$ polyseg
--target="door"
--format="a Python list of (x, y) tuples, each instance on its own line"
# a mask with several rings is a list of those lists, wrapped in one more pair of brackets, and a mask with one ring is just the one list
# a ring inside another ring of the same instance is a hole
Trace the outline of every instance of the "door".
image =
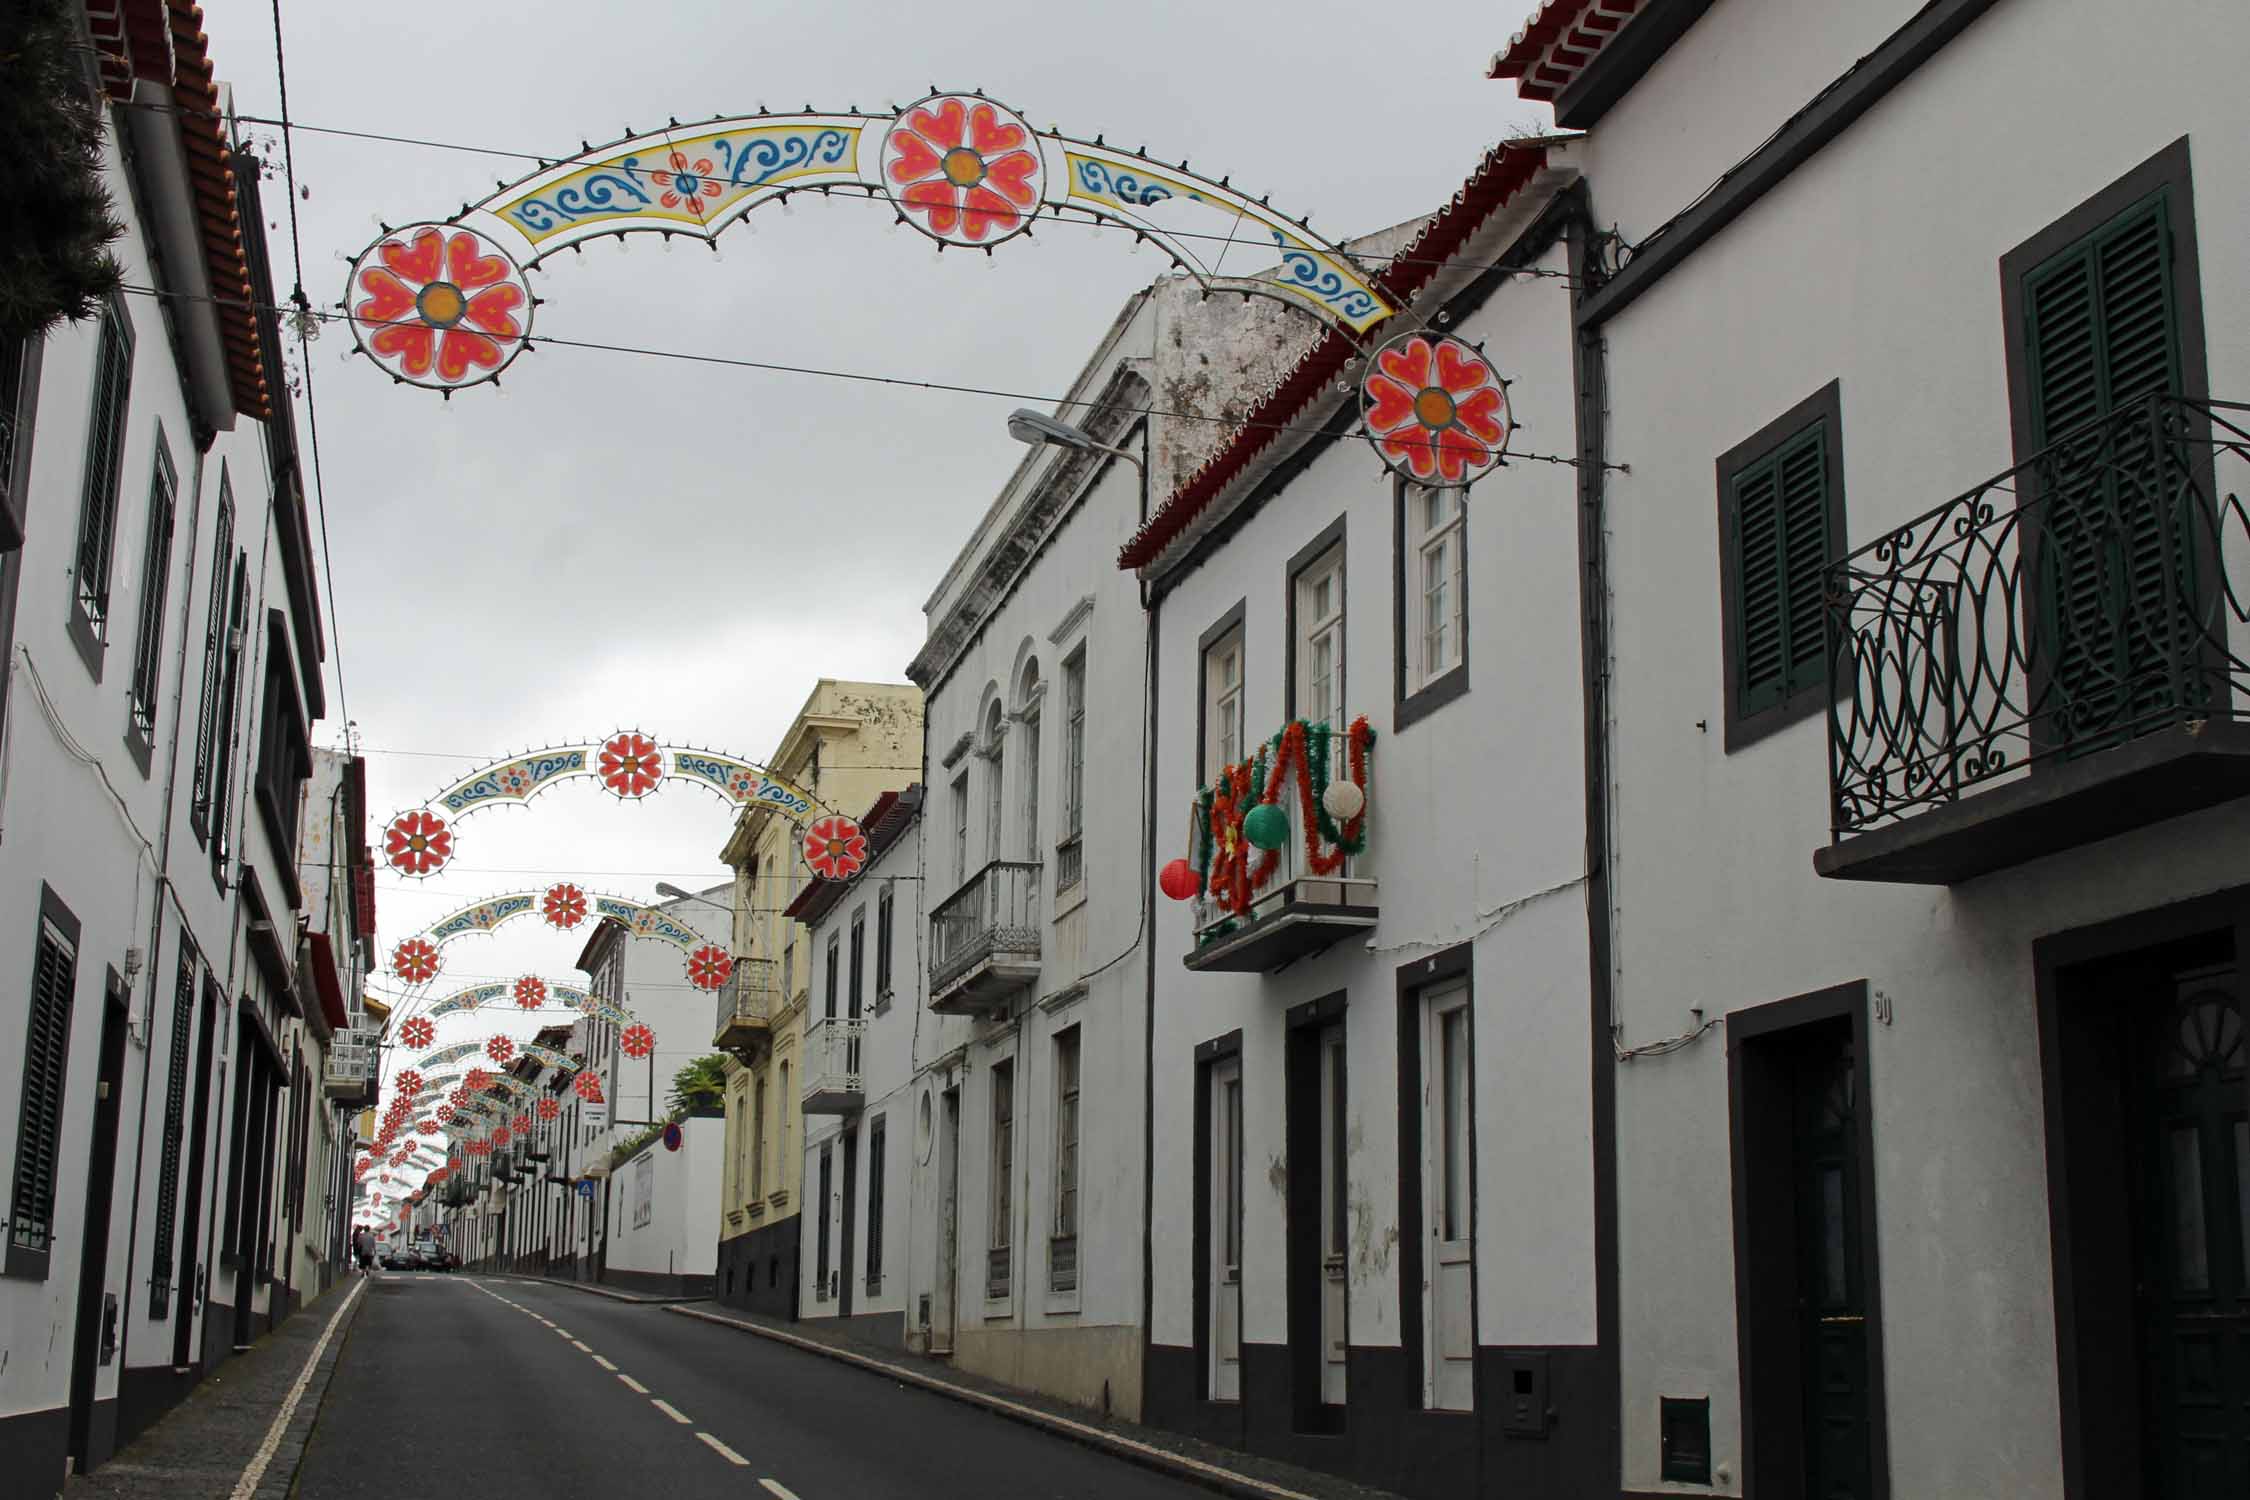
[(1871, 1494), (1868, 1308), (1861, 1222), (1855, 1048), (1847, 1026), (1815, 1028), (1795, 1049), (1792, 1096), (1796, 1274), (1806, 1495), (1824, 1500), (1857, 1500)]
[(943, 1091), (938, 1148), (938, 1172), (939, 1196), (937, 1270), (930, 1333), (932, 1353), (949, 1355), (953, 1352), (958, 1300), (958, 1209), (960, 1114), (960, 1090), (956, 1087)]
[(1209, 1071), (1212, 1158), (1207, 1175), (1211, 1214), (1208, 1283), (1212, 1289), (1208, 1346), (1210, 1350), (1209, 1388), (1212, 1400), (1240, 1400), (1243, 1128), (1241, 1067), (1239, 1057), (1214, 1063)]
[(1465, 982), (1440, 987), (1427, 995), (1423, 1076), (1424, 1116), (1424, 1212), (1428, 1227), (1424, 1277), (1425, 1357), (1423, 1400), (1428, 1409), (1473, 1410), (1474, 1326), (1472, 1267), (1474, 1245), (1473, 1122), (1469, 993)]
[(173, 1364), (187, 1367), (195, 1356), (194, 1331), (204, 1294), (204, 1267), (200, 1254), (211, 1091), (214, 1069), (219, 1065), (212, 1052), (218, 1004), (217, 994), (206, 980), (192, 1065), (195, 1069), (191, 1132), (185, 1144), (188, 1172), (176, 1284), (178, 1288)]
[(1340, 1024), (1325, 1027), (1319, 1035), (1321, 1280), (1321, 1403), (1338, 1407), (1346, 1402), (1346, 1369), (1348, 1354), (1348, 1287), (1346, 1251), (1348, 1227), (1344, 1027)]
[(849, 1129), (842, 1135), (842, 1190), (840, 1210), (840, 1252), (838, 1262), (838, 1311), (840, 1316), (850, 1316), (853, 1309), (854, 1265), (854, 1243), (856, 1223), (857, 1167), (857, 1129)]
[(2250, 1116), (2246, 1116), (2246, 1017), (2235, 964), (2231, 961), (2172, 970), (2159, 991), (2141, 997), (2135, 1062), (2137, 1121), (2134, 1221), (2138, 1227), (2136, 1290), (2140, 1324), (2145, 1464), (2150, 1495), (2172, 1500), (2237, 1500), (2250, 1492), (2250, 1223)]
[(113, 973), (104, 1010), (90, 1139), (70, 1394), (69, 1451), (77, 1472), (85, 1472), (94, 1456), (94, 1412), (98, 1368), (113, 1361), (117, 1346), (117, 1300), (106, 1288), (115, 1160), (123, 1086), (125, 1018), (125, 993)]

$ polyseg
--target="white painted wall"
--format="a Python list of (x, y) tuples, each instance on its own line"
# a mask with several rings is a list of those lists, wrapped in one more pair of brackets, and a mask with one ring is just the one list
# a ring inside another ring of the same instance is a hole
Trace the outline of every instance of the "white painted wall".
[[(664, 1276), (711, 1276), (715, 1268), (725, 1121), (719, 1118), (692, 1118), (682, 1122), (683, 1142), (679, 1151), (669, 1151), (659, 1139), (613, 1170), (606, 1270)], [(643, 1176), (647, 1178), (649, 1216), (646, 1223), (638, 1221)]]
[[(2227, 806), (1950, 889), (1823, 882), (1810, 872), (1811, 851), (1827, 840), (1825, 728), (1811, 719), (1729, 757), (1724, 750), (1714, 458), (1831, 379), (1841, 379), (1847, 527), (1854, 547), (2011, 465), (1999, 257), (2182, 135), (2191, 139), (2210, 389), (2220, 399), (2250, 396), (2250, 344), (2242, 335), (2250, 209), (2237, 147), (2250, 123), (2236, 68), (2250, 25), (2240, 8), (2173, 2), (2142, 8), (2128, 27), (2094, 0), (1997, 5), (1889, 97), (1608, 326), (1611, 457), (1633, 468), (1608, 480), (1615, 621), (1617, 1014), (1627, 1046), (1684, 1031), (1693, 1005), (1710, 1015), (1864, 977), (1896, 1006), (1870, 1040), (1891, 1488), (1898, 1495), (2060, 1493), (2055, 1326), (2030, 944), (2037, 936), (2250, 880), (2244, 807)], [(1618, 1096), (1624, 1483), (1654, 1486), (1658, 1396), (1710, 1396), (1715, 1459), (1740, 1471), (1725, 1057), (1719, 1033), (1683, 1053), (1620, 1070)], [(1701, 142), (1762, 136), (1911, 9), (1725, 0), (1593, 135), (1594, 213), (1633, 241), (1677, 211), (1717, 172)]]

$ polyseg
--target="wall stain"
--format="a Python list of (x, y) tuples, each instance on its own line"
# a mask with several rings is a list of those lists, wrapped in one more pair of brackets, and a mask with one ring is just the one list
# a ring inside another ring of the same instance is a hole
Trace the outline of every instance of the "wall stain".
[(1270, 1186), (1277, 1195), (1286, 1197), (1288, 1175), (1285, 1157), (1278, 1153), (1271, 1156), (1266, 1174)]

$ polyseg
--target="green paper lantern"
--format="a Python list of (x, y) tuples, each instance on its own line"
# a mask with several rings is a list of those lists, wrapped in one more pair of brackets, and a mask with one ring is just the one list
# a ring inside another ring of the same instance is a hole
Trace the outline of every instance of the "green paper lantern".
[(1279, 805), (1266, 803), (1252, 808), (1246, 815), (1243, 822), (1244, 835), (1253, 846), (1266, 851), (1278, 850), (1288, 842), (1289, 828), (1287, 815)]

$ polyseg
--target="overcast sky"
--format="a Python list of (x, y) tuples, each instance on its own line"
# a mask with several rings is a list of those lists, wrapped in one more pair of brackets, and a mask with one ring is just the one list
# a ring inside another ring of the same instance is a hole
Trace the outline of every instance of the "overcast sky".
[[(356, 720), (376, 819), (421, 802), (478, 762), (533, 745), (592, 740), (623, 726), (764, 758), (819, 675), (897, 680), (922, 637), (921, 603), (1021, 455), (1002, 425), (1012, 402), (551, 347), (518, 360), (504, 383), (453, 397), (390, 384), (334, 325), (311, 347), (336, 596), (324, 744)], [(883, 110), (939, 88), (986, 90), (1034, 122), (1191, 161), (1340, 239), (1430, 211), (1452, 193), (1490, 143), (1546, 117), (1482, 70), (1531, 9), (1530, 0), (1432, 0), (1382, 8), (1357, 0), (1146, 0), (1130, 6), (994, 0), (780, 4), (732, 0), (476, 0), (408, 8), (284, 0), (289, 95), (296, 122), (556, 157), (636, 128), (767, 107)], [(758, 210), (709, 249), (639, 237), (560, 257), (535, 281), (538, 333), (1051, 394), (1064, 390), (1127, 295), (1167, 267), (1121, 234), (1060, 225), (991, 256), (944, 255), (875, 204), (837, 200)], [(567, 875), (644, 900), (660, 878), (696, 889), (721, 879), (726, 809), (686, 788), (623, 806), (584, 781), (467, 822), (454, 869), (430, 882), (380, 881), (382, 949), (461, 904)], [(523, 161), (305, 132), (294, 137), (307, 295), (324, 307), (340, 299), (348, 263), (388, 223), (440, 218), (530, 169)], [(242, 114), (279, 114), (271, 11), (253, 0), (205, 0), (213, 59)], [(580, 940), (522, 920), (497, 937), (454, 942), (437, 988), (534, 971), (571, 982)], [(266, 187), (279, 292), (290, 287), (286, 194)]]

